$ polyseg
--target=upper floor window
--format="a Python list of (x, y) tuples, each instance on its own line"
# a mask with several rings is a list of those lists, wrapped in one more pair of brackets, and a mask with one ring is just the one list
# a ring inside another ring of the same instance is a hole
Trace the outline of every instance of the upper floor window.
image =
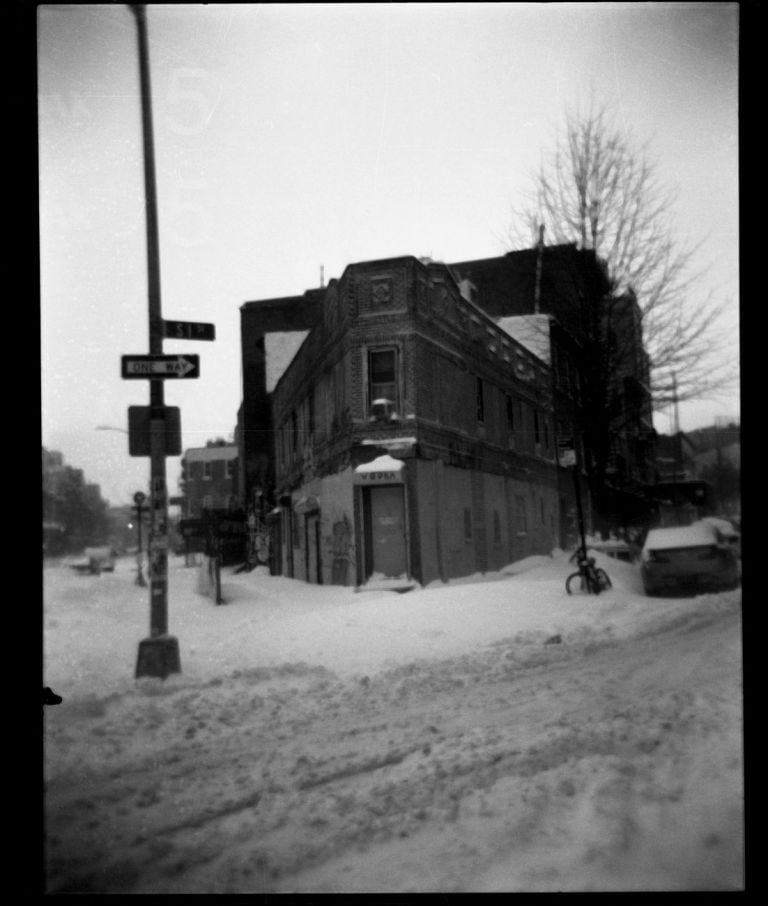
[(226, 476), (229, 480), (234, 477), (235, 473), (236, 459), (228, 459), (226, 462)]
[(515, 499), (517, 519), (518, 534), (523, 534), (527, 533), (528, 526), (527, 523), (527, 508), (525, 498), (521, 495), (516, 495)]
[(398, 403), (397, 396), (397, 350), (393, 348), (388, 349), (372, 350), (368, 352), (368, 374), (369, 406), (378, 400), (387, 400), (396, 408)]
[(476, 405), (477, 421), (483, 423), (485, 419), (484, 392), (483, 381), (480, 377), (475, 377), (476, 387)]
[(514, 409), (514, 405), (512, 397), (510, 395), (506, 395), (506, 410), (507, 428), (510, 433), (514, 433), (515, 428)]
[(212, 465), (213, 465), (211, 461), (206, 461), (203, 465), (203, 478), (206, 480), (212, 479)]

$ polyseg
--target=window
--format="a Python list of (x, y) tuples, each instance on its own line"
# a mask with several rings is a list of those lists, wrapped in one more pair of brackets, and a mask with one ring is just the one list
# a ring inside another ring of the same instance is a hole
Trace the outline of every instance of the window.
[(515, 499), (517, 516), (518, 531), (518, 535), (527, 535), (527, 511), (525, 498), (521, 495), (516, 495)]
[(314, 389), (309, 393), (308, 400), (308, 434), (314, 434), (315, 428), (315, 406)]
[(514, 418), (514, 405), (512, 397), (506, 394), (506, 414), (508, 431), (513, 434), (515, 429)]
[(294, 536), (294, 546), (300, 550), (304, 549), (303, 541), (305, 530), (305, 524), (306, 516), (297, 513), (294, 518), (295, 533)]
[(213, 495), (207, 495), (203, 497), (203, 510), (209, 510), (213, 508)]
[(464, 508), (464, 530), (465, 540), (469, 542), (472, 538), (472, 527), (471, 512), (469, 508)]
[(540, 423), (538, 410), (534, 408), (533, 412), (534, 426), (534, 441), (536, 445), (540, 444)]
[(483, 380), (476, 376), (476, 399), (477, 421), (483, 424), (484, 420), (484, 395)]
[(499, 512), (498, 510), (493, 510), (493, 544), (499, 546), (501, 543), (501, 528)]
[(397, 408), (397, 351), (393, 349), (368, 351), (369, 405), (379, 399), (387, 399)]
[(203, 479), (208, 480), (212, 479), (212, 461), (206, 461), (203, 465)]
[(229, 480), (234, 477), (235, 473), (236, 460), (234, 458), (226, 460), (226, 476)]
[(292, 445), (292, 449), (295, 454), (298, 447), (298, 433), (297, 414), (294, 409), (291, 414), (291, 423)]
[(544, 499), (542, 496), (540, 499), (540, 512), (542, 526), (546, 522), (545, 517), (545, 506)]

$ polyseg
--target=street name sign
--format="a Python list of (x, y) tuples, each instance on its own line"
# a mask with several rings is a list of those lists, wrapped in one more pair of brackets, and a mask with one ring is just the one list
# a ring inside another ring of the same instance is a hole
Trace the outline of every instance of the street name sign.
[(122, 378), (127, 379), (136, 379), (199, 378), (199, 355), (149, 355), (122, 355)]
[(203, 340), (211, 341), (215, 340), (215, 325), (211, 323), (190, 322), (166, 320), (163, 320), (163, 336), (167, 339), (180, 339)]

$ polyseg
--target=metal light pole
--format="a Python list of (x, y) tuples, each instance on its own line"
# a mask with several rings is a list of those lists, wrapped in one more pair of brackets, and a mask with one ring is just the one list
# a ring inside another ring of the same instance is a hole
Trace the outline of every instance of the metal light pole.
[[(162, 678), (181, 671), (177, 638), (168, 635), (167, 602), (168, 580), (168, 524), (165, 451), (164, 388), (162, 378), (151, 378), (150, 383), (150, 461), (151, 465), (150, 516), (148, 551), (150, 588), (150, 637), (140, 642), (135, 677), (150, 676)], [(163, 326), (161, 308), (158, 228), (149, 64), (145, 5), (130, 5), (136, 18), (138, 33), (146, 207), (148, 278), (149, 352), (152, 356), (162, 354)]]

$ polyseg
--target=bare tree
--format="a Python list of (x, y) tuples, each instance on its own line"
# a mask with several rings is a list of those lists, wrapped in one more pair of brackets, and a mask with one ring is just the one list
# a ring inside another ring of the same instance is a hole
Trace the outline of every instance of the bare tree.
[[(592, 250), (605, 264), (612, 291), (605, 301), (605, 319), (610, 320), (613, 300), (633, 292), (639, 305), (644, 345), (650, 359), (651, 391), (655, 408), (666, 408), (673, 400), (675, 374), (678, 402), (715, 395), (735, 384), (739, 369), (724, 353), (724, 343), (717, 323), (728, 304), (703, 295), (697, 289), (704, 272), (694, 268), (699, 246), (684, 246), (676, 243), (670, 223), (675, 196), (660, 184), (645, 147), (637, 144), (628, 132), (615, 127), (606, 107), (592, 103), (585, 113), (574, 107), (566, 111), (564, 126), (533, 176), (533, 186), (516, 216), (509, 238), (516, 244), (530, 245), (531, 236), (538, 237), (541, 224), (545, 227), (548, 242), (564, 243), (575, 242), (580, 248)], [(610, 373), (610, 360), (603, 367)]]

